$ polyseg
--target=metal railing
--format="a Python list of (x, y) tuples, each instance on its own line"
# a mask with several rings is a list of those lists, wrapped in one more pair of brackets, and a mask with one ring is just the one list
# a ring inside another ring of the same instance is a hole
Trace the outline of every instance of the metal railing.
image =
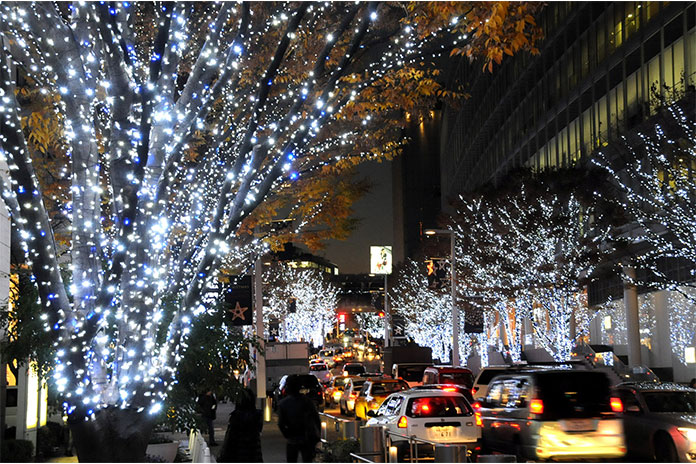
[[(386, 459), (387, 462), (398, 462), (397, 455), (397, 449), (391, 445), (391, 438), (387, 442), (387, 438), (392, 436), (405, 439), (409, 445), (409, 462), (421, 462), (418, 453), (418, 444), (424, 444), (433, 446), (435, 457), (435, 462), (466, 462), (467, 448), (465, 444), (452, 444), (435, 442), (425, 439), (419, 438), (414, 435), (409, 436), (390, 431), (384, 428), (383, 432), (385, 436), (384, 445), (387, 452)], [(437, 453), (441, 449), (447, 449), (447, 451), (454, 451), (451, 453)], [(444, 454), (444, 460), (438, 460), (438, 454)], [(459, 459), (452, 459), (455, 457), (459, 457)]]

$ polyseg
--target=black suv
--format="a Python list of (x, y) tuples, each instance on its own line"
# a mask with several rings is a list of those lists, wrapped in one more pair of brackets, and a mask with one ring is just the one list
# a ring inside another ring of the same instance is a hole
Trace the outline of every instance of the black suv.
[(280, 401), (287, 396), (287, 389), (288, 381), (295, 381), (299, 383), (300, 393), (313, 401), (319, 412), (323, 412), (325, 403), (323, 389), (318, 380), (315, 376), (308, 374), (293, 374), (283, 376), (280, 381), (278, 386), (273, 390), (273, 409), (275, 410)]

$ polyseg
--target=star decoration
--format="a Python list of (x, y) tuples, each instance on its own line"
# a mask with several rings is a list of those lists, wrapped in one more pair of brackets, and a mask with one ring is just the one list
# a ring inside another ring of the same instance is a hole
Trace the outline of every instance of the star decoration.
[(232, 319), (233, 321), (238, 318), (242, 320), (246, 320), (245, 315), (245, 311), (249, 308), (247, 307), (241, 307), (239, 303), (239, 301), (236, 301), (235, 307), (228, 310), (232, 315)]

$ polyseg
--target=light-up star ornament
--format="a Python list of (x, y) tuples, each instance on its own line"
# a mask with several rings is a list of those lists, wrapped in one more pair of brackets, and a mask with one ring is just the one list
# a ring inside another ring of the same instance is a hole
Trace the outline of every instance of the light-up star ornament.
[(241, 307), (239, 301), (236, 301), (235, 307), (228, 310), (232, 315), (232, 320), (234, 320), (238, 318), (242, 320), (246, 320), (245, 315), (245, 313), (248, 308), (249, 307)]

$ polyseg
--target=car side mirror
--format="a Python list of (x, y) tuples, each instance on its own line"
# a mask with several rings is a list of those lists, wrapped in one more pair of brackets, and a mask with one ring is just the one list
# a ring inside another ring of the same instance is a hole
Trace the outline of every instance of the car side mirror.
[(368, 410), (366, 414), (367, 416), (372, 417), (377, 417), (377, 413), (373, 410)]

